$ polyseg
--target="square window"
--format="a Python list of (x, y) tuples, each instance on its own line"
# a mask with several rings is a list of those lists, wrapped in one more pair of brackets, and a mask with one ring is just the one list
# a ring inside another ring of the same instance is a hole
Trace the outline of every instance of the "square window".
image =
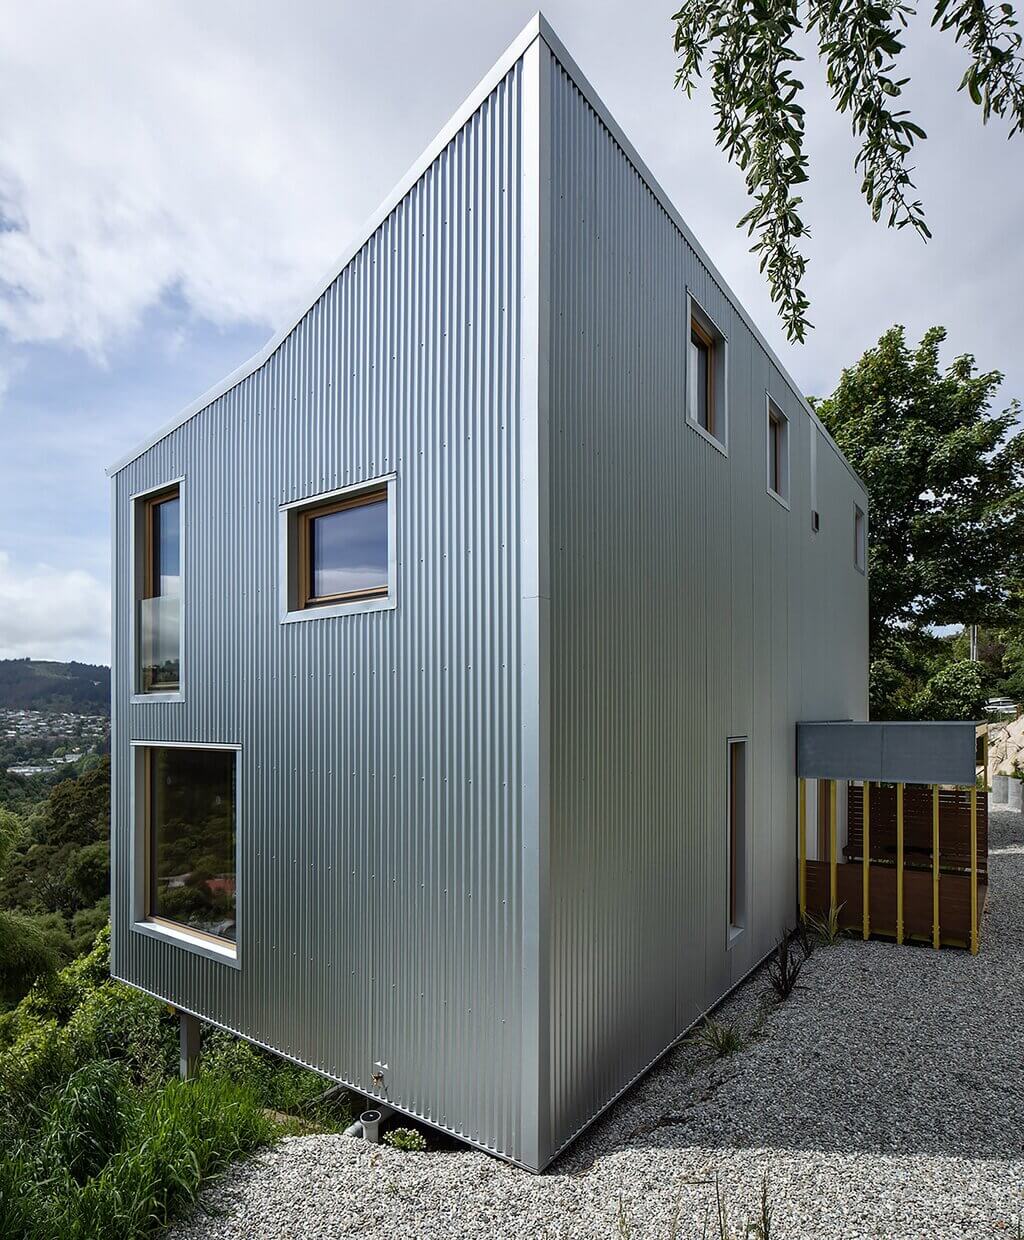
[(233, 955), (237, 936), (236, 903), (236, 751), (232, 749), (144, 746), (139, 754), (142, 780), (137, 792), (142, 814), (144, 870), (142, 920), (203, 943), (211, 943)]
[(686, 358), (686, 416), (690, 424), (712, 440), (714, 444), (724, 450), (727, 442), (726, 383), (726, 342), (724, 337), (691, 297), (688, 301), (689, 309), (689, 337)]
[(306, 510), (300, 517), (300, 560), (303, 567), (300, 607), (309, 607), (386, 595), (388, 588), (388, 535), (386, 490), (381, 489)]
[(137, 690), (143, 694), (179, 693), (181, 689), (182, 531), (180, 486), (175, 484), (137, 499), (135, 514), (138, 555), (136, 567), (137, 649)]
[(284, 558), (287, 567), (285, 619), (309, 619), (394, 606), (393, 561), (393, 478), (285, 507), (283, 511)]
[(767, 488), (770, 494), (788, 506), (789, 496), (789, 423), (785, 412), (768, 396), (766, 430)]

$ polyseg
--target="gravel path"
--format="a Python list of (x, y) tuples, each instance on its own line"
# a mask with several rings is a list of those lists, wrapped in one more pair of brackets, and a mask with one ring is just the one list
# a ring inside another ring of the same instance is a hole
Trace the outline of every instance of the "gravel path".
[[(172, 1233), (172, 1240), (219, 1240), (404, 1236), (432, 1240), (520, 1237), (698, 1240), (714, 1206), (716, 1176), (738, 1237), (743, 1219), (756, 1213), (766, 1174), (773, 1210), (772, 1240), (973, 1240), (1016, 1237), (1024, 1178), (1024, 816), (993, 812), (990, 822), (990, 891), (980, 954), (850, 941), (816, 951), (801, 976), (802, 989), (769, 1017), (741, 1052), (710, 1065), (690, 1045), (675, 1051), (542, 1176), (532, 1176), (476, 1152), (405, 1154), (336, 1136), (293, 1138), (232, 1173), (205, 1200), (214, 1213), (198, 1215)], [(718, 1018), (755, 1028), (767, 984), (756, 976), (728, 1001)]]

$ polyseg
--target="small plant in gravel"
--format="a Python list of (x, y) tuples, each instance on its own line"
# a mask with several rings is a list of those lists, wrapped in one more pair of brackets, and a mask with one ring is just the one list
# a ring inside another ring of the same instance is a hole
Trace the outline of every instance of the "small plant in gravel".
[(768, 978), (777, 999), (781, 1002), (788, 998), (795, 987), (806, 957), (799, 956), (792, 936), (786, 934), (778, 941), (768, 966)]
[(806, 919), (801, 919), (790, 933), (790, 938), (793, 944), (798, 947), (804, 960), (808, 959), (813, 952), (815, 944), (814, 938), (808, 926)]
[(772, 1211), (768, 1189), (767, 1175), (763, 1177), (759, 1216), (755, 1219), (748, 1218), (745, 1224), (735, 1231), (729, 1221), (727, 1205), (722, 1195), (720, 1186), (717, 1176), (715, 1181), (717, 1240), (771, 1240), (772, 1232)]
[(692, 1044), (703, 1048), (715, 1058), (725, 1058), (743, 1048), (744, 1040), (741, 1031), (734, 1025), (706, 1017), (702, 1025), (689, 1039)]
[(824, 945), (834, 945), (844, 934), (839, 922), (839, 917), (842, 905), (832, 905), (826, 918), (820, 918), (808, 913), (806, 919), (812, 935), (818, 942)]
[(414, 1129), (405, 1127), (398, 1127), (385, 1133), (383, 1137), (384, 1143), (399, 1151), (408, 1152), (424, 1152), (428, 1146), (422, 1133)]

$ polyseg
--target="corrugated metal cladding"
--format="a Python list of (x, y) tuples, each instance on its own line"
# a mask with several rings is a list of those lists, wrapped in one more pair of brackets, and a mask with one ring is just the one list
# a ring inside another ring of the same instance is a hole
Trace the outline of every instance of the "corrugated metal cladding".
[[(519, 481), (520, 247), (522, 62), (517, 62), (265, 364), (115, 474), (115, 972), (124, 979), (369, 1093), (375, 1060), (386, 1062), (386, 1094), (402, 1109), (513, 1158), (520, 1147)], [(129, 931), (131, 874), (130, 740), (238, 743), (241, 747), (239, 970)], [(278, 622), (279, 505), (393, 471), (397, 473), (398, 608), (389, 611), (291, 624)], [(184, 475), (186, 701), (131, 704), (130, 495)]]
[[(550, 478), (550, 781), (550, 1131), (553, 1152), (562, 1146), (769, 950), (795, 915), (795, 722), (802, 718), (867, 717), (867, 580), (854, 566), (854, 503), (867, 507), (860, 487), (567, 71), (552, 57), (545, 60), (550, 79), (551, 261)], [(728, 338), (729, 454), (724, 456), (687, 425), (684, 416), (687, 288)], [(727, 886), (727, 737), (748, 736), (750, 812), (747, 926), (729, 946)], [(790, 418), (791, 506), (787, 512), (766, 490), (766, 389)], [(816, 434), (821, 533), (810, 530), (811, 435)]]
[[(371, 1094), (375, 1061), (387, 1062), (386, 1095), (396, 1106), (498, 1153), (540, 1168), (768, 950), (795, 913), (795, 721), (867, 715), (867, 581), (854, 567), (853, 509), (864, 493), (607, 122), (539, 16), (494, 71), (492, 89), (311, 309), (264, 363), (115, 473), (115, 971), (125, 979)], [(131, 931), (130, 740), (241, 745), (240, 969)], [(280, 624), (279, 506), (393, 471), (397, 476), (398, 607), (389, 611)], [(130, 495), (182, 475), (185, 479), (185, 702), (131, 703)], [(687, 288), (728, 337), (729, 456), (706, 443), (684, 420)], [(726, 794), (727, 737), (749, 737), (748, 905), (744, 931), (728, 941)], [(766, 493), (766, 389), (789, 416), (791, 509)], [(810, 530), (813, 454), (822, 530)]]

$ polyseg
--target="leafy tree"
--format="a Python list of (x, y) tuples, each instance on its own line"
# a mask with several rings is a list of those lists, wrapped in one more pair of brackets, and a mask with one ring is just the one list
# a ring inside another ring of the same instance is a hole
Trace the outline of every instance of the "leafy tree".
[[(898, 105), (908, 78), (898, 76), (903, 33), (915, 9), (899, 0), (809, 0), (804, 8), (791, 0), (685, 0), (675, 16), (674, 45), (681, 62), (675, 81), (691, 97), (706, 64), (709, 69), (718, 145), (743, 172), (753, 205), (739, 223), (746, 226), (791, 340), (805, 339), (808, 302), (801, 287), (806, 264), (799, 247), (808, 231), (800, 215), (802, 200), (795, 189), (808, 179), (804, 140), (803, 84), (791, 67), (802, 59), (795, 48), (802, 33), (814, 37), (837, 112), (848, 115), (859, 146), (854, 163), (874, 221), (885, 215), (888, 227), (910, 227), (924, 238), (930, 236), (921, 202), (915, 199), (909, 159), (915, 143), (927, 135)], [(983, 123), (993, 114), (1008, 121), (1010, 137), (1024, 128), (1024, 60), (1013, 5), (982, 0), (936, 0), (931, 23), (947, 33), (967, 52), (967, 67), (959, 86), (981, 110)]]
[[(20, 997), (37, 977), (53, 970), (58, 962), (58, 955), (51, 935), (39, 920), (23, 913), (0, 908), (0, 1005)], [(16, 815), (0, 806), (0, 875), (4, 871), (9, 858), (21, 836), (22, 824)]]
[(85, 845), (107, 837), (109, 830), (110, 802), (110, 758), (105, 758), (79, 778), (62, 781), (53, 788), (44, 809), (44, 820), (36, 834), (40, 842), (59, 847), (66, 844)]
[(960, 624), (1017, 627), (1022, 610), (1015, 585), (1024, 578), (1024, 435), (1012, 435), (1021, 408), (1015, 400), (999, 414), (989, 408), (1003, 376), (997, 372), (977, 373), (972, 355), (958, 356), (943, 372), (938, 361), (946, 330), (932, 327), (915, 350), (907, 345), (902, 327), (890, 328), (856, 365), (844, 371), (835, 393), (816, 404), (818, 413), (868, 488), (871, 503), (869, 521), (870, 638), (872, 661), (872, 713), (881, 718), (900, 717), (925, 704), (914, 688), (949, 659), (929, 632), (930, 627)]
[(978, 661), (958, 660), (941, 667), (931, 678), (912, 702), (912, 713), (916, 718), (930, 720), (978, 720), (984, 718), (984, 707), (988, 697), (987, 682), (983, 665)]

